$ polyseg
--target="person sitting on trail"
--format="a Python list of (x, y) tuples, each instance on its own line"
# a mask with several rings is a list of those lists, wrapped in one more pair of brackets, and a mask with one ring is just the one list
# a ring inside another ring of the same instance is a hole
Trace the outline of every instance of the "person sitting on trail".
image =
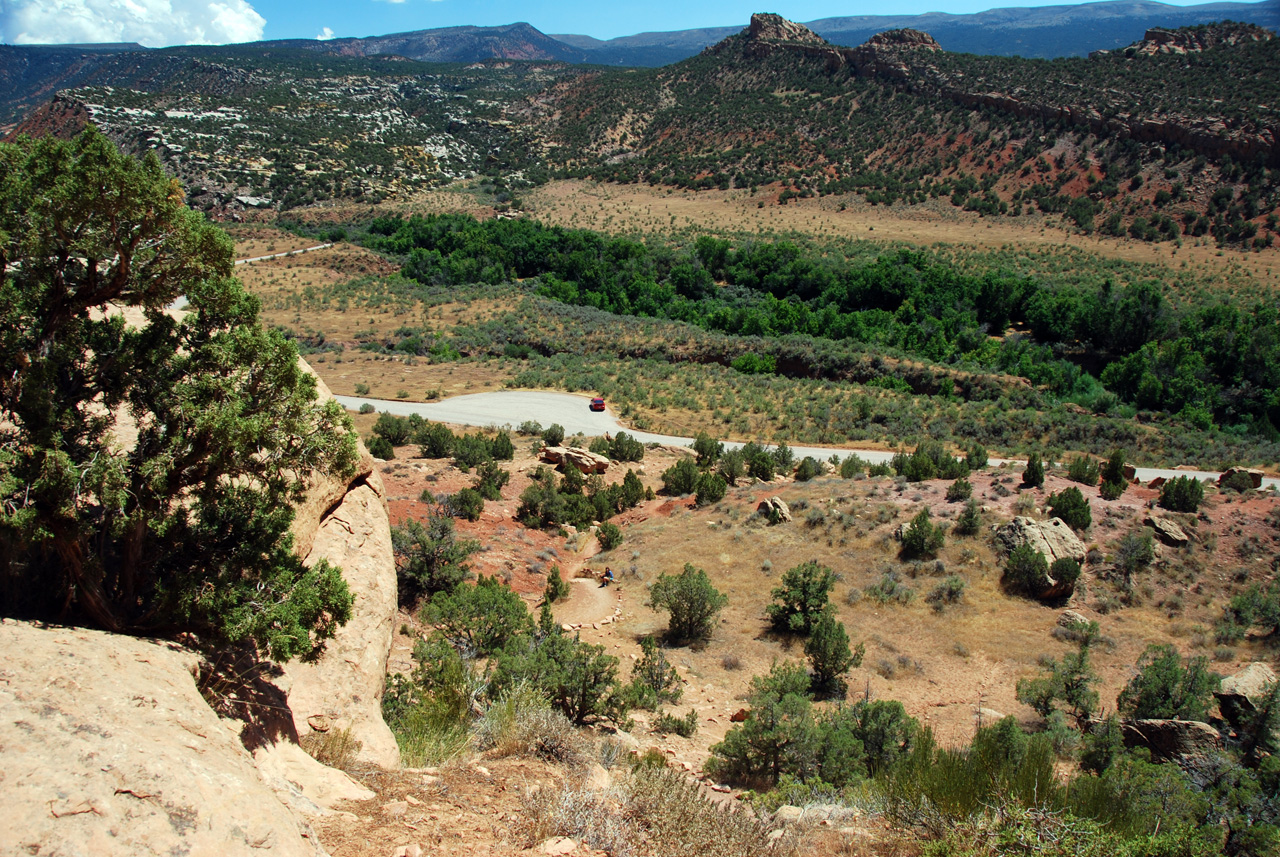
[(602, 579), (606, 584), (614, 582), (615, 579), (611, 568), (607, 567), (606, 568)]

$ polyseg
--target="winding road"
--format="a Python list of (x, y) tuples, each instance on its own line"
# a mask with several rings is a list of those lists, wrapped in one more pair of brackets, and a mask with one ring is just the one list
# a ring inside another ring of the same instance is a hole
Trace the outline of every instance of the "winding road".
[[(580, 433), (589, 437), (624, 431), (643, 442), (690, 447), (693, 438), (659, 434), (635, 430), (621, 425), (610, 411), (593, 412), (588, 409), (589, 397), (564, 393), (525, 391), (498, 391), (457, 396), (431, 403), (424, 403), (345, 396), (335, 396), (341, 405), (353, 411), (368, 403), (377, 410), (399, 416), (419, 415), (433, 421), (481, 427), (514, 428), (524, 421), (533, 420), (545, 426), (557, 423), (564, 427), (567, 435)], [(888, 462), (895, 453), (881, 450), (865, 450), (842, 447), (814, 447), (790, 446), (797, 458), (809, 456), (822, 460), (855, 452), (864, 460), (874, 463)], [(1136, 477), (1145, 482), (1158, 477), (1169, 479), (1180, 476), (1217, 480), (1219, 472), (1138, 467)], [(990, 464), (1026, 464), (1021, 460), (992, 458)], [(1263, 487), (1280, 486), (1280, 479), (1264, 478)], [(742, 442), (725, 441), (726, 449), (741, 448)]]

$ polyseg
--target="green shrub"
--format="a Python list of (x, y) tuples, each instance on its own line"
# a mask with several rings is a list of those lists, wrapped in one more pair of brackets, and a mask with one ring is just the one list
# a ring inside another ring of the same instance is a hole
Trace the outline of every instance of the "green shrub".
[(1072, 481), (1092, 487), (1098, 484), (1100, 473), (1099, 465), (1094, 459), (1087, 456), (1079, 456), (1071, 461), (1068, 468), (1068, 478)]
[(1123, 574), (1127, 588), (1131, 583), (1132, 575), (1145, 568), (1154, 560), (1155, 552), (1154, 534), (1150, 529), (1142, 528), (1125, 534), (1117, 545), (1114, 558), (1117, 569)]
[(616, 525), (610, 522), (603, 522), (597, 531), (597, 538), (603, 551), (610, 551), (622, 544), (623, 536), (622, 530)]
[(435, 459), (452, 457), (456, 437), (448, 427), (438, 423), (427, 422), (418, 433), (417, 440), (420, 446), (420, 457)]
[(371, 390), (369, 385), (366, 383), (359, 383), (359, 382), (354, 385), (354, 394), (357, 396), (368, 396)]
[(850, 479), (867, 471), (867, 463), (854, 453), (851, 453), (840, 462), (840, 474), (843, 479)]
[(880, 580), (864, 589), (865, 596), (881, 605), (892, 603), (907, 604), (913, 600), (916, 594), (915, 590), (903, 583), (901, 576), (897, 571), (889, 571), (882, 575)]
[(934, 556), (945, 544), (945, 536), (942, 526), (931, 524), (931, 518), (928, 508), (922, 508), (903, 531), (901, 552), (903, 557), (908, 559)]
[(396, 565), (399, 601), (402, 606), (412, 605), (422, 596), (452, 590), (467, 579), (470, 575), (469, 557), (480, 550), (480, 542), (456, 539), (453, 518), (433, 511), (428, 515), (425, 525), (416, 520), (408, 519), (390, 530)]
[(501, 461), (508, 461), (513, 460), (515, 451), (514, 446), (509, 434), (505, 431), (499, 431), (490, 444), (490, 452), (493, 459)]
[(1074, 487), (1070, 487), (1049, 496), (1047, 503), (1053, 517), (1059, 518), (1074, 530), (1082, 532), (1091, 525), (1091, 513), (1090, 506), (1080, 490)]
[(445, 505), (454, 516), (464, 518), (470, 521), (477, 521), (483, 512), (484, 506), (484, 497), (476, 490), (472, 488), (464, 488), (447, 498)]
[(987, 450), (982, 446), (978, 444), (974, 444), (967, 451), (965, 463), (970, 472), (981, 470), (987, 466), (989, 459)]
[(1252, 478), (1246, 473), (1238, 471), (1228, 475), (1220, 480), (1219, 484), (1220, 490), (1238, 493), (1246, 493), (1253, 490), (1253, 485)]
[(1080, 721), (1087, 719), (1098, 707), (1098, 694), (1092, 687), (1102, 681), (1092, 669), (1090, 662), (1090, 650), (1099, 638), (1097, 622), (1090, 622), (1082, 635), (1077, 652), (1066, 654), (1060, 662), (1050, 658), (1046, 663), (1046, 673), (1034, 679), (1020, 679), (1016, 686), (1016, 699), (1029, 705), (1043, 717), (1060, 708)]
[(837, 620), (831, 607), (828, 604), (814, 623), (804, 649), (813, 672), (811, 688), (816, 695), (843, 698), (845, 694), (847, 685), (843, 676), (851, 669), (861, 665), (866, 649), (861, 642), (854, 650), (850, 646), (849, 639), (843, 624)]
[(490, 441), (479, 433), (456, 436), (453, 446), (453, 456), (455, 464), (465, 473), (473, 467), (477, 467), (493, 458)]
[(1029, 544), (1023, 544), (1010, 551), (1002, 577), (1002, 583), (1012, 591), (1037, 597), (1049, 587), (1049, 566), (1044, 554), (1036, 550)]
[(1103, 482), (1099, 488), (1099, 495), (1103, 500), (1112, 501), (1116, 500), (1126, 491), (1128, 486), (1127, 482), (1122, 481), (1118, 482)]
[(375, 412), (376, 408), (372, 403), (366, 402), (360, 405), (358, 412), (363, 415), (371, 414)]
[(714, 588), (705, 572), (687, 563), (679, 575), (671, 576), (664, 573), (650, 586), (649, 605), (655, 609), (670, 613), (668, 634), (673, 641), (686, 642), (710, 638), (715, 626), (716, 618), (727, 602), (727, 597)]
[(1022, 481), (1024, 485), (1036, 488), (1043, 486), (1045, 476), (1043, 463), (1038, 455), (1034, 454), (1029, 456), (1026, 467), (1022, 475)]
[(1273, 583), (1264, 590), (1256, 582), (1243, 592), (1232, 597), (1217, 627), (1217, 638), (1220, 643), (1235, 643), (1240, 641), (1251, 627), (1259, 627), (1272, 636), (1280, 629), (1280, 584)]
[(718, 473), (728, 485), (736, 486), (737, 480), (744, 478), (747, 474), (744, 456), (740, 450), (731, 450), (722, 454), (719, 462)]
[(1165, 482), (1161, 487), (1158, 502), (1161, 507), (1171, 511), (1189, 513), (1196, 512), (1204, 498), (1204, 486), (1198, 479), (1186, 476), (1179, 476)]
[(574, 723), (581, 724), (594, 715), (615, 718), (623, 716), (626, 707), (617, 684), (617, 658), (605, 653), (604, 646), (584, 643), (567, 635), (551, 617), (549, 606), (544, 604), (536, 630), (511, 636), (498, 654), (489, 689), (491, 695), (509, 694), (522, 684), (528, 684), (543, 694), (554, 708)]
[(473, 486), (483, 499), (496, 501), (501, 499), (501, 490), (508, 482), (510, 478), (510, 473), (502, 468), (493, 460), (489, 459), (480, 464), (477, 469), (477, 479)]
[(540, 436), (544, 430), (541, 424), (536, 421), (530, 420), (526, 420), (520, 424), (517, 429), (517, 433), (523, 436)]
[(930, 440), (921, 443), (912, 454), (896, 453), (890, 463), (895, 472), (913, 482), (937, 478), (956, 479), (968, 475), (969, 469), (967, 464), (950, 455), (939, 441)]
[(957, 575), (951, 575), (937, 584), (928, 594), (925, 599), (933, 608), (937, 612), (943, 612), (947, 606), (959, 603), (963, 598), (967, 583), (964, 578)]
[(966, 503), (964, 508), (957, 517), (954, 531), (957, 535), (966, 536), (976, 535), (980, 531), (982, 522), (980, 506), (976, 499), (971, 498)]
[(720, 502), (725, 496), (727, 489), (726, 481), (718, 474), (712, 473), (701, 473), (697, 479), (695, 489), (697, 506), (705, 506)]
[(1049, 566), (1049, 573), (1057, 585), (1062, 588), (1069, 589), (1073, 588), (1079, 577), (1081, 570), (1079, 563), (1071, 557), (1060, 557)]
[(1118, 695), (1116, 710), (1127, 717), (1142, 719), (1174, 719), (1207, 721), (1213, 702), (1213, 693), (1219, 686), (1221, 677), (1208, 669), (1208, 660), (1205, 656), (1183, 659), (1172, 645), (1150, 644), (1137, 663), (1138, 672)]
[(951, 483), (948, 487), (945, 495), (947, 502), (957, 502), (969, 499), (972, 494), (972, 485), (966, 478), (960, 478)]
[(1110, 501), (1117, 499), (1127, 490), (1128, 482), (1124, 474), (1125, 459), (1123, 450), (1116, 450), (1111, 453), (1101, 471), (1102, 484), (1100, 488), (1100, 496), (1104, 499)]
[(625, 432), (619, 431), (609, 443), (607, 455), (612, 460), (618, 462), (640, 462), (644, 459), (645, 448), (643, 444)]
[(552, 565), (548, 575), (547, 583), (544, 589), (544, 600), (547, 605), (566, 598), (571, 594), (571, 584), (564, 580), (558, 565)]
[(692, 458), (682, 458), (662, 473), (663, 493), (674, 496), (684, 496), (695, 492), (700, 472)]
[(655, 721), (652, 731), (658, 734), (675, 734), (685, 738), (690, 738), (696, 733), (698, 713), (696, 709), (690, 711), (683, 717), (678, 717), (665, 713), (660, 713)]
[(823, 470), (822, 466), (817, 460), (807, 455), (800, 463), (797, 468), (794, 475), (797, 482), (807, 482), (822, 474)]
[(682, 696), (680, 676), (653, 638), (646, 636), (641, 638), (642, 653), (632, 672), (632, 679), (623, 692), (630, 707), (656, 711), (662, 703), (677, 704)]
[(696, 462), (699, 467), (707, 468), (715, 465), (724, 453), (724, 445), (703, 432), (699, 432), (693, 444), (693, 449), (696, 454)]
[(474, 585), (461, 585), (435, 595), (421, 613), (424, 621), (439, 627), (447, 639), (457, 648), (483, 656), (493, 655), (509, 640), (529, 631), (533, 625), (521, 598), (495, 577), (487, 577), (480, 575)]
[(565, 436), (565, 430), (563, 426), (554, 423), (547, 428), (543, 430), (541, 435), (542, 439), (547, 446), (559, 446), (563, 443)]
[(374, 436), (368, 440), (367, 446), (369, 453), (374, 457), (386, 461), (394, 460), (395, 456), (394, 448), (388, 440), (381, 436)]
[(835, 581), (835, 574), (831, 569), (814, 561), (809, 561), (791, 568), (783, 574), (780, 584), (772, 590), (771, 597), (777, 602), (766, 606), (765, 611), (775, 629), (807, 636), (828, 605), (829, 595)]
[(384, 439), (392, 446), (401, 446), (410, 442), (412, 434), (412, 427), (407, 418), (397, 417), (389, 413), (383, 412), (379, 416), (372, 429), (373, 434)]

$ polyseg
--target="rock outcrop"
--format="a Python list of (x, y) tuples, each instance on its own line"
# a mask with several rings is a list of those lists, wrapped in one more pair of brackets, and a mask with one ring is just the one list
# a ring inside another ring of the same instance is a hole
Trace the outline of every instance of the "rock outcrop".
[(788, 506), (779, 496), (771, 496), (760, 502), (757, 508), (757, 512), (764, 517), (772, 524), (791, 522), (793, 518)]
[(76, 628), (46, 628), (5, 619), (0, 624), (0, 780), (3, 784), (6, 822), (0, 826), (0, 853), (83, 854), (99, 857), (150, 855), (267, 855), (319, 857), (325, 853), (300, 813), (287, 804), (261, 777), (253, 757), (201, 697), (193, 677), (198, 657), (178, 646)]
[[(294, 531), (296, 548), (309, 566), (323, 559), (340, 568), (355, 598), (352, 618), (327, 644), (325, 653), (313, 663), (294, 662), (286, 666), (281, 686), (286, 691), (298, 736), (307, 736), (318, 717), (323, 717), (329, 729), (348, 729), (361, 746), (357, 758), (387, 768), (399, 767), (397, 742), (381, 717), (381, 703), (397, 605), (396, 575), (383, 485), (368, 453), (361, 444), (361, 462), (350, 480), (319, 476), (310, 479), (307, 494), (296, 513)], [(330, 391), (320, 382), (321, 397), (331, 397)]]
[(1222, 737), (1218, 730), (1203, 722), (1183, 720), (1141, 719), (1124, 721), (1122, 725), (1123, 740), (1127, 747), (1145, 747), (1151, 751), (1153, 758), (1183, 763), (1206, 756), (1222, 748)]
[(1276, 674), (1267, 664), (1260, 662), (1253, 662), (1238, 672), (1222, 680), (1219, 690), (1214, 693), (1223, 716), (1233, 727), (1238, 727), (1250, 720), (1264, 697), (1277, 680)]
[(1024, 544), (1028, 544), (1044, 555), (1050, 564), (1063, 557), (1074, 559), (1077, 563), (1083, 563), (1087, 553), (1085, 546), (1066, 523), (1058, 518), (1042, 521), (1020, 516), (1015, 518), (1006, 525), (994, 527), (996, 542), (1006, 555)]
[(825, 45), (827, 41), (803, 25), (790, 21), (776, 14), (768, 13), (757, 13), (752, 15), (746, 35), (748, 39), (764, 41), (784, 42)]
[(585, 474), (601, 474), (605, 473), (611, 462), (606, 456), (600, 455), (585, 449), (574, 447), (548, 446), (541, 451), (542, 460), (555, 464), (564, 464), (574, 466)]
[(1174, 547), (1180, 547), (1190, 543), (1190, 538), (1186, 533), (1176, 522), (1171, 519), (1155, 515), (1149, 515), (1145, 520), (1145, 525), (1151, 528), (1158, 539), (1165, 544)]

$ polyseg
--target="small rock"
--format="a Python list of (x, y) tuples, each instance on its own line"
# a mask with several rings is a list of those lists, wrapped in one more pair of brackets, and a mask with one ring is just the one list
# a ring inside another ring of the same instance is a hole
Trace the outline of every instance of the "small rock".
[(1151, 527), (1158, 539), (1165, 544), (1173, 547), (1177, 547), (1188, 544), (1191, 539), (1182, 528), (1174, 521), (1168, 518), (1149, 514), (1144, 523)]
[(737, 723), (745, 722), (748, 716), (748, 709), (742, 708), (730, 716), (730, 722)]
[(329, 731), (332, 726), (331, 720), (327, 715), (321, 714), (316, 714), (307, 718), (307, 722), (311, 729), (317, 732), (323, 733)]
[(481, 765), (474, 765), (474, 770), (479, 774), (485, 777), (490, 777), (491, 773), (489, 769)]
[(399, 846), (393, 853), (391, 857), (422, 857), (424, 852), (421, 846), (415, 842), (411, 844)]
[(544, 841), (539, 848), (539, 853), (546, 855), (566, 855), (575, 851), (578, 846), (575, 841), (567, 837), (557, 836)]
[(775, 814), (775, 819), (784, 824), (789, 824), (797, 822), (804, 816), (804, 810), (800, 807), (789, 805), (785, 805), (778, 808)]
[(611, 774), (598, 763), (593, 763), (587, 775), (585, 782), (585, 786), (588, 790), (597, 791), (605, 791), (611, 786), (612, 782)]
[(568, 632), (574, 630), (574, 626), (569, 623), (562, 623), (561, 627), (563, 631)]
[(1088, 620), (1081, 614), (1074, 610), (1065, 610), (1059, 617), (1057, 621), (1058, 625), (1065, 628), (1071, 628), (1088, 625)]
[(770, 832), (767, 838), (771, 843), (775, 843), (785, 835), (784, 829), (779, 828)]
[(405, 795), (405, 801), (412, 806), (421, 806), (423, 802), (412, 795)]
[(720, 784), (713, 784), (709, 787), (714, 791), (720, 793), (730, 793), (732, 789), (728, 786)]
[(404, 816), (407, 812), (409, 804), (405, 801), (394, 801), (383, 805), (381, 809), (384, 814), (394, 818), (399, 818)]

